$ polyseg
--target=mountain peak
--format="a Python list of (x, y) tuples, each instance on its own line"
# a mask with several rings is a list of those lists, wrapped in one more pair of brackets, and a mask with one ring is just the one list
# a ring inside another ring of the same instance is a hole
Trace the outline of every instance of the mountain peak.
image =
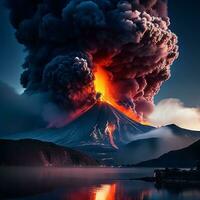
[(61, 128), (48, 128), (30, 132), (14, 134), (5, 138), (8, 139), (22, 139), (27, 138), (50, 142), (52, 142), (58, 145), (74, 148), (82, 151), (91, 155), (100, 160), (111, 159), (106, 157), (109, 152), (115, 151), (125, 145), (134, 140), (134, 138), (136, 135), (145, 133), (154, 129), (153, 127), (143, 125), (136, 122), (132, 120), (122, 113), (110, 105), (102, 102), (98, 102), (88, 110), (80, 116), (70, 123), (65, 126)]
[(108, 125), (115, 127), (113, 128), (112, 139), (115, 145), (118, 146), (129, 143), (135, 135), (144, 133), (154, 129), (153, 127), (140, 124), (132, 120), (122, 113), (110, 105), (106, 103), (102, 102), (98, 102), (88, 110), (79, 117), (70, 123), (65, 126), (61, 128), (50, 128), (24, 133), (20, 133), (9, 136), (10, 139), (21, 139), (25, 138), (40, 139), (40, 140), (54, 142), (54, 143), (66, 146), (73, 146), (97, 143), (100, 144), (109, 145), (111, 144), (111, 140), (108, 129)]

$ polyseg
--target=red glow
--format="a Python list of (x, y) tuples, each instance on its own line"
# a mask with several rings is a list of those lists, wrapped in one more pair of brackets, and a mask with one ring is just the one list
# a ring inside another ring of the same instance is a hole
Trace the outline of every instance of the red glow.
[(79, 189), (78, 191), (70, 193), (67, 194), (65, 198), (67, 200), (116, 200), (116, 196), (117, 186), (114, 182), (113, 184), (104, 184), (99, 186), (101, 187), (95, 187), (90, 190), (86, 190), (85, 188)]
[(116, 129), (116, 125), (115, 124), (111, 122), (107, 122), (105, 130), (105, 133), (108, 134), (110, 142), (110, 143), (114, 148), (118, 149), (118, 148), (114, 141), (113, 136), (114, 132)]
[(135, 113), (134, 113), (132, 109), (128, 108), (126, 108), (123, 106), (118, 104), (112, 94), (115, 93), (114, 89), (110, 80), (111, 80), (112, 77), (111, 76), (105, 69), (98, 64), (96, 68), (95, 75), (95, 79), (94, 83), (95, 89), (96, 92), (101, 94), (100, 101), (108, 103), (131, 119), (145, 125), (149, 124), (145, 121)]
[(112, 184), (110, 185), (102, 185), (100, 189), (95, 192), (95, 196), (94, 200), (115, 200), (116, 198), (115, 199), (116, 191), (116, 184)]

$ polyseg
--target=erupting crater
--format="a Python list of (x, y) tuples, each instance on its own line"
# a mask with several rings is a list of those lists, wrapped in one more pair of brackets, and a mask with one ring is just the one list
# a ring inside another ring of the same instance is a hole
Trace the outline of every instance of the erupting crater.
[(124, 114), (131, 119), (135, 121), (144, 125), (149, 125), (149, 123), (140, 116), (137, 115), (131, 108), (127, 107), (127, 108), (119, 104), (115, 98), (113, 96), (114, 93), (116, 88), (113, 88), (112, 83), (112, 76), (107, 70), (100, 66), (97, 66), (94, 75), (95, 76), (94, 85), (96, 93), (99, 95), (99, 101), (107, 103), (111, 105), (116, 109)]

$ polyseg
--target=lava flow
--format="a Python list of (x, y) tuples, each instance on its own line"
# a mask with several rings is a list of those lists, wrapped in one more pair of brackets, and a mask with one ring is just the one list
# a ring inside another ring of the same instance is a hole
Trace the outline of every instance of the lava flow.
[(95, 87), (95, 91), (100, 94), (99, 100), (102, 102), (105, 102), (111, 105), (118, 110), (124, 114), (131, 119), (140, 123), (144, 125), (145, 125), (149, 124), (136, 114), (134, 112), (132, 109), (124, 107), (124, 106), (118, 104), (112, 95), (112, 87), (110, 81), (109, 73), (104, 69), (101, 67), (99, 66), (96, 68), (94, 84)]
[(114, 141), (113, 136), (114, 132), (116, 129), (116, 125), (115, 124), (111, 122), (107, 122), (105, 129), (105, 133), (108, 134), (111, 146), (112, 145), (115, 149), (119, 149), (118, 148)]

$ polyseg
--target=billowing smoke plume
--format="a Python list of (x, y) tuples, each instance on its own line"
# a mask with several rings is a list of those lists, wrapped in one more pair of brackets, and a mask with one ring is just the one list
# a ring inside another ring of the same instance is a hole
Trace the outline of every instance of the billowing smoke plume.
[(91, 105), (95, 102), (97, 97), (94, 86), (94, 74), (97, 66), (105, 70), (109, 77), (110, 85), (109, 89), (111, 94), (118, 104), (132, 109), (139, 114), (144, 115), (148, 114), (152, 109), (154, 95), (158, 92), (162, 83), (170, 77), (170, 66), (178, 55), (177, 38), (168, 28), (170, 24), (167, 15), (167, 0), (129, 0), (125, 1), (117, 0), (21, 0), (6, 0), (10, 13), (11, 22), (16, 30), (16, 36), (19, 42), (25, 45), (28, 54), (24, 64), (24, 72), (21, 77), (21, 83), (26, 89), (26, 93), (43, 92), (49, 92), (51, 99), (67, 110), (70, 109), (74, 110)]
[(161, 101), (156, 105), (154, 110), (149, 117), (149, 120), (153, 125), (158, 126), (164, 126), (170, 124), (175, 124), (180, 127), (187, 129), (200, 131), (200, 108), (196, 107), (187, 107), (178, 99), (174, 99), (170, 98), (172, 99), (165, 99)]

